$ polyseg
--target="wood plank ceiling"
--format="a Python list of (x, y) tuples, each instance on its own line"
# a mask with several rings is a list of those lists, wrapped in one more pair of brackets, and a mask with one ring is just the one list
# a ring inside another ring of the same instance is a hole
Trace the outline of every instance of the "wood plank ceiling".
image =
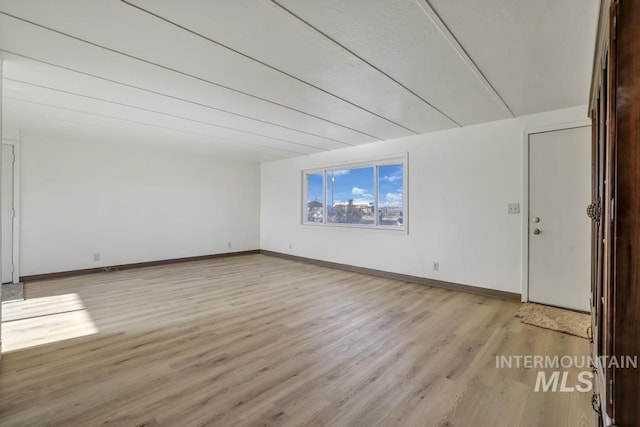
[(5, 62), (3, 103), (5, 126), (17, 129), (39, 128), (46, 131), (99, 133), (115, 138), (122, 137), (184, 145), (195, 144), (224, 153), (259, 160), (290, 157), (578, 105), (586, 104), (596, 25), (597, 1), (569, 0), (558, 2), (515, 0), (329, 0), (320, 2), (308, 0), (101, 0), (0, 0), (0, 49)]

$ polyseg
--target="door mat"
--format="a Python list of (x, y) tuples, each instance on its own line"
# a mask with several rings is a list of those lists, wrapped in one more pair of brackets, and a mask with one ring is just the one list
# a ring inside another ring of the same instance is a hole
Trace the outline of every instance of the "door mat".
[(590, 315), (569, 310), (532, 303), (524, 303), (515, 316), (521, 318), (524, 323), (573, 335), (587, 339), (590, 339), (588, 330), (591, 326), (591, 322)]

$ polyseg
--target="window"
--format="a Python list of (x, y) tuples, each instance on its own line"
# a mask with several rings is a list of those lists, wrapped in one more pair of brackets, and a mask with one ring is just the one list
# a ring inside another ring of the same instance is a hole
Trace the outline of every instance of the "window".
[(324, 223), (323, 182), (323, 174), (315, 173), (310, 173), (306, 175), (306, 191), (307, 197), (305, 222), (312, 223)]
[(389, 164), (391, 165), (378, 166), (378, 192), (377, 196), (378, 206), (377, 210), (378, 214), (378, 224), (381, 225), (404, 227), (404, 192), (403, 185), (404, 183), (403, 164)]
[(406, 207), (405, 186), (406, 159), (398, 159), (381, 161), (349, 167), (329, 168), (304, 172), (303, 177), (304, 190), (303, 223), (321, 225), (345, 225), (400, 229), (406, 229), (405, 216)]
[(374, 167), (366, 167), (331, 171), (326, 171), (327, 183), (327, 223), (342, 224), (360, 224), (375, 225), (374, 208)]

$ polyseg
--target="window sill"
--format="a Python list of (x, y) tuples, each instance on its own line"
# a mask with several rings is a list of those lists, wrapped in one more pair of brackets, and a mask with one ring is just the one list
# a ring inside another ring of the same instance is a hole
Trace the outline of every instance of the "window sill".
[(301, 223), (300, 225), (303, 227), (320, 228), (332, 228), (355, 229), (362, 229), (383, 230), (396, 232), (400, 232), (408, 234), (407, 226), (400, 227), (394, 226), (378, 226), (362, 224), (346, 224), (332, 223), (328, 224), (320, 223)]

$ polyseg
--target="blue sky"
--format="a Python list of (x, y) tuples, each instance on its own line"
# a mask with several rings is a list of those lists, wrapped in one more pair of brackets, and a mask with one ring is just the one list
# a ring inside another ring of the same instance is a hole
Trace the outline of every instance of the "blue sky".
[[(351, 199), (356, 203), (368, 203), (374, 201), (374, 167), (366, 167), (346, 170), (327, 172), (327, 203), (331, 205), (332, 190), (333, 186), (333, 203), (344, 203)], [(379, 207), (385, 206), (402, 207), (402, 191), (403, 185), (402, 164), (379, 166), (379, 192), (380, 196)], [(307, 201), (322, 201), (322, 174), (307, 175)], [(335, 179), (332, 185), (332, 175)]]
[(307, 202), (314, 201), (314, 200), (322, 202), (322, 188), (323, 190), (322, 179), (323, 179), (322, 174), (307, 174)]
[(379, 166), (379, 206), (402, 207), (403, 193), (403, 167), (400, 163), (396, 165), (391, 165)]

